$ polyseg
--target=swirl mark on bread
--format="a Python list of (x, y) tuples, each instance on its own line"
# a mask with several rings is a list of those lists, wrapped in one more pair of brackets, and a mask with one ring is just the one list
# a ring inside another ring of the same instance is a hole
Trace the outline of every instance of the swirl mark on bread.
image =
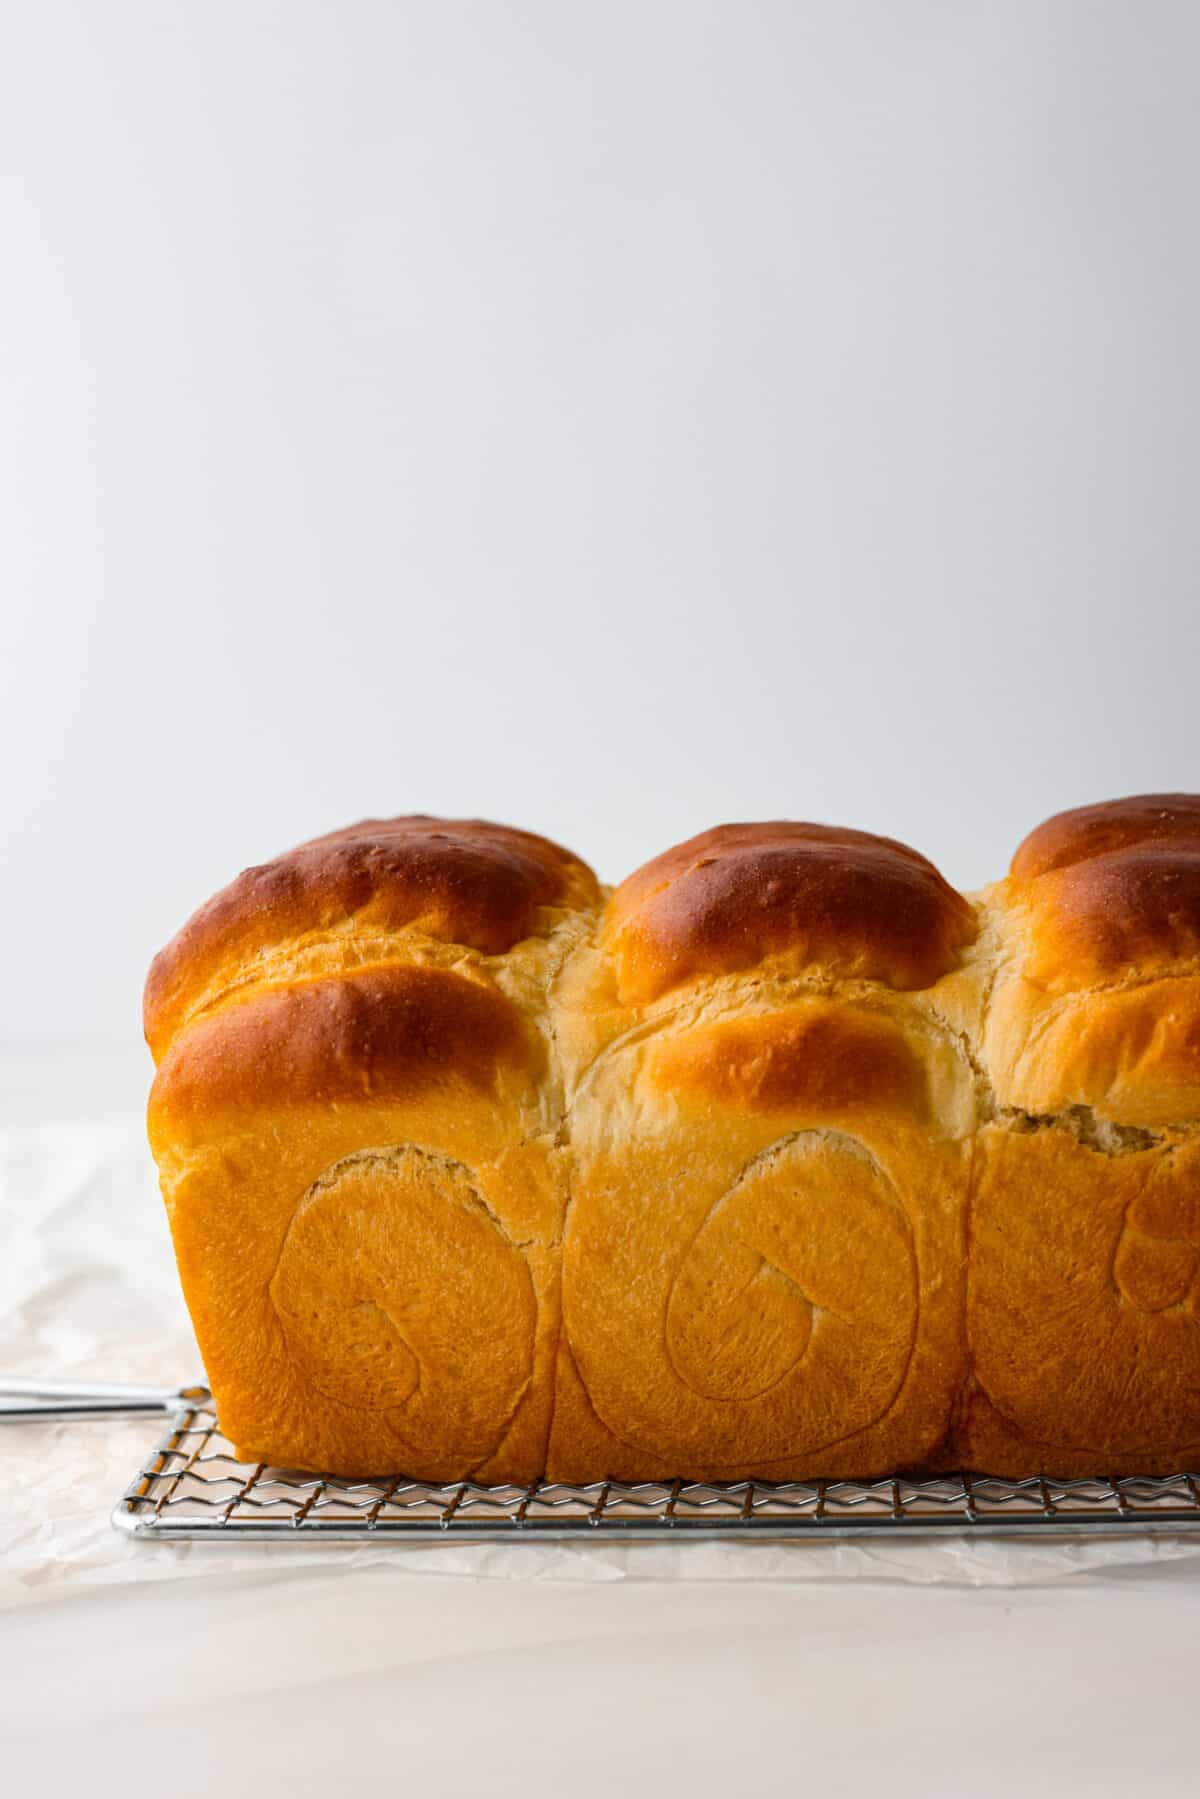
[(598, 1183), (573, 1213), (565, 1245), (564, 1308), (568, 1340), (582, 1389), (597, 1417), (623, 1442), (690, 1468), (763, 1464), (825, 1448), (885, 1418), (904, 1384), (918, 1333), (921, 1303), (911, 1228), (891, 1180), (865, 1145), (837, 1130), (788, 1132), (754, 1157), (713, 1202), (650, 1196), (638, 1213), (621, 1218)]
[[(773, 1390), (811, 1355), (818, 1364), (843, 1357), (859, 1359), (863, 1369), (846, 1435), (883, 1415), (899, 1390), (915, 1336), (919, 1306), (910, 1232), (882, 1171), (860, 1143), (835, 1131), (795, 1132), (759, 1154), (709, 1210), (675, 1271), (667, 1299), (665, 1341), (673, 1369), (683, 1384), (701, 1398), (747, 1404)], [(836, 1194), (828, 1189), (829, 1159), (844, 1156), (864, 1166), (862, 1179), (839, 1167)]]
[(311, 1388), (338, 1405), (386, 1415), (399, 1454), (412, 1454), (435, 1429), (444, 1451), (475, 1465), (495, 1451), (530, 1379), (538, 1310), (522, 1244), (513, 1242), (467, 1168), (449, 1158), (406, 1145), (360, 1151), (340, 1159), (315, 1181), (297, 1205), (269, 1287), (290, 1356)]

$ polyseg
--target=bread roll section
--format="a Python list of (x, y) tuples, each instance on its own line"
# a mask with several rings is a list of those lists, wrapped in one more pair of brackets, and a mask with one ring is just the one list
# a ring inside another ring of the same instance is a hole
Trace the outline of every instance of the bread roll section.
[(687, 1472), (719, 1479), (750, 1472), (778, 1478), (915, 1464), (944, 1438), (963, 1362), (962, 1297), (972, 1078), (950, 1035), (913, 994), (914, 983), (957, 964), (957, 946), (974, 939), (974, 916), (925, 861), (900, 846), (854, 834), (781, 824), (711, 832), (643, 869), (612, 897), (594, 957), (577, 957), (563, 1007), (588, 1047), (571, 1079), (572, 1198), (563, 1252), (564, 1336), (549, 1471), (575, 1480), (602, 1466), (629, 1480)]
[(555, 1070), (546, 995), (600, 899), (591, 873), (553, 845), (495, 827), (406, 820), (339, 834), (241, 878), (164, 952), (148, 986), (147, 1037), (168, 1039), (152, 1092), (149, 1118), (183, 1286), (224, 1427), (246, 1458), (355, 1475), (400, 1469), (426, 1479), (531, 1480), (545, 1465), (560, 1325), (559, 1247), (568, 1191), (561, 1082)]
[(1017, 850), (1008, 879), (978, 898), (996, 945), (981, 1051), (990, 1082), (991, 1115), (981, 1121), (972, 1198), (967, 1331), (971, 1365), (956, 1448), (960, 1461), (1004, 1474), (1162, 1473), (1194, 1464), (1200, 1449), (1200, 799), (1168, 794), (1113, 802), (1060, 815), (1034, 831)]
[(367, 822), (248, 872), (200, 912), (156, 962), (147, 989), (147, 1035), (159, 1063), (149, 1121), (184, 1289), (224, 1426), (246, 1457), (331, 1472), (492, 1481), (847, 1476), (959, 1464), (1003, 1474), (1166, 1471), (1200, 1446), (1200, 801), (1173, 796), (1112, 803), (1052, 819), (1020, 847), (1007, 880), (966, 900), (915, 850), (868, 834), (786, 823), (724, 827), (670, 850), (608, 895), (580, 860), (543, 839), (492, 825), (423, 819)]

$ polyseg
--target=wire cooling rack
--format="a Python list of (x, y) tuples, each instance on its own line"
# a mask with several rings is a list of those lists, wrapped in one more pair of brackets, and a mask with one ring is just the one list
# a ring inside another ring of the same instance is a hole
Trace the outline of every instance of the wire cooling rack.
[(1177, 1532), (1200, 1529), (1200, 1475), (1186, 1473), (1160, 1478), (1006, 1480), (969, 1474), (862, 1481), (595, 1484), (581, 1487), (539, 1481), (530, 1486), (433, 1485), (407, 1479), (353, 1480), (294, 1473), (237, 1461), (205, 1389), (191, 1389), (179, 1399), (169, 1431), (113, 1509), (114, 1526), (139, 1539), (287, 1538), (440, 1540), (737, 1538), (814, 1539), (956, 1531), (973, 1535), (1089, 1535), (1116, 1532)]

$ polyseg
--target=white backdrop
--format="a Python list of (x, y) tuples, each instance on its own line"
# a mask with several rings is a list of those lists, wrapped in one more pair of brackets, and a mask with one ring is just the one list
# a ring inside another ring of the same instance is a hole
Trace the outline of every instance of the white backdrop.
[(912, 840), (964, 886), (999, 872), (1023, 831), (1056, 807), (1148, 787), (1197, 786), (1199, 258), (1195, 231), (1200, 10), (1186, 0), (828, 0), (451, 0), (8, 1), (0, 4), (0, 666), (1, 1038), (10, 1049), (134, 1045), (144, 964), (195, 903), (246, 863), (361, 815), (417, 809), (492, 815), (561, 836), (613, 879), (670, 841), (720, 819), (791, 814), (879, 829)]

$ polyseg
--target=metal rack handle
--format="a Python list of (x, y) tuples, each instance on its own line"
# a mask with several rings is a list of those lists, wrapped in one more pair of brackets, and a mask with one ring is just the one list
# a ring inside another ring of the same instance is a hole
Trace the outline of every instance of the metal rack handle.
[(44, 1422), (141, 1416), (174, 1412), (208, 1400), (208, 1390), (200, 1384), (182, 1389), (104, 1381), (62, 1380), (0, 1375), (0, 1423)]

